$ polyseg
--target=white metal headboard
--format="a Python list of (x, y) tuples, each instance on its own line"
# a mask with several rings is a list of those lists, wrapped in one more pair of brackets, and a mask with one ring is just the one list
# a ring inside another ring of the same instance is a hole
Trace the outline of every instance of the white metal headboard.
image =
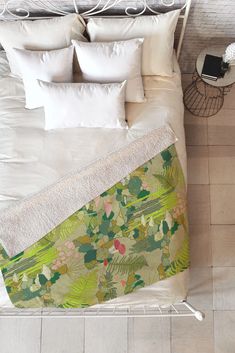
[[(129, 0), (127, 5), (127, 0), (96, 0), (92, 1), (72, 0), (25, 0), (21, 1), (17, 0), (3, 0), (3, 4), (0, 0), (0, 20), (36, 19), (40, 18), (51, 17), (56, 15), (62, 16), (74, 12), (80, 14), (82, 17), (87, 18), (98, 15), (110, 15), (110, 11), (120, 12), (120, 9), (124, 10), (125, 16), (140, 16), (144, 14), (158, 14), (169, 11), (175, 8), (181, 8), (182, 11), (180, 16), (180, 20), (183, 21), (177, 47), (177, 58), (179, 58), (187, 22), (191, 4), (191, 0), (138, 0), (138, 7), (136, 7), (137, 0), (132, 6), (130, 0)], [(84, 10), (86, 3), (92, 3), (91, 8)]]

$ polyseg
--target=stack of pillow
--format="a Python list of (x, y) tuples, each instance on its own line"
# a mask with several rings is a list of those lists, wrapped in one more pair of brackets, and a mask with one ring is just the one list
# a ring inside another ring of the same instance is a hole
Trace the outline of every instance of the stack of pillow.
[[(60, 128), (83, 127), (127, 128), (125, 117), (125, 102), (135, 102), (140, 103), (145, 100), (142, 75), (150, 75), (173, 76), (173, 50), (174, 34), (180, 11), (176, 10), (161, 15), (132, 18), (90, 18), (87, 25), (79, 15), (73, 14), (63, 17), (46, 20), (6, 22), (0, 23), (0, 43), (6, 52), (12, 74), (19, 77), (23, 80), (26, 99), (26, 109), (45, 108), (45, 130)], [(81, 82), (74, 83), (74, 69), (78, 60)], [(87, 42), (84, 35), (86, 29), (91, 42)]]

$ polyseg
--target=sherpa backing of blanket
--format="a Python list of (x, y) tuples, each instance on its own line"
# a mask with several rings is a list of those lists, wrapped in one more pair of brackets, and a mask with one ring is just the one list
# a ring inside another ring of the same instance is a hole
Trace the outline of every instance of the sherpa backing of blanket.
[(34, 195), (25, 199), (2, 212), (0, 216), (0, 238), (3, 246), (10, 257), (14, 256), (27, 248), (39, 240), (74, 213), (96, 197), (104, 192), (136, 169), (171, 145), (177, 141), (175, 134), (169, 126), (165, 125), (148, 133), (142, 137), (132, 142), (127, 146), (95, 162), (82, 170), (77, 170), (68, 174), (49, 187)]

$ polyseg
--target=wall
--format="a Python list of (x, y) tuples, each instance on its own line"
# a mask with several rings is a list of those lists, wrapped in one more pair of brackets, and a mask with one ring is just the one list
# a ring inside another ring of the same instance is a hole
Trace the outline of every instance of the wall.
[(190, 72), (194, 69), (196, 57), (202, 49), (210, 45), (226, 45), (232, 42), (235, 42), (235, 0), (192, 0), (192, 4), (187, 27), (182, 50), (182, 54), (180, 60), (181, 66), (184, 72)]
[[(187, 27), (180, 60), (181, 67), (183, 72), (192, 72), (194, 69), (196, 57), (202, 49), (209, 45), (222, 44), (227, 44), (235, 40), (235, 0), (192, 0), (192, 5)], [(137, 7), (141, 7), (141, 1), (133, 0), (122, 0), (119, 5), (119, 7), (123, 6), (132, 5)], [(97, 4), (97, 0), (78, 0), (77, 2), (82, 7), (89, 7), (93, 4)], [(60, 7), (62, 2), (67, 6), (72, 3), (72, 0), (54, 0), (53, 3), (57, 2)], [(149, 0), (149, 4), (156, 6), (156, 3), (160, 4), (160, 0)], [(15, 7), (16, 7), (23, 2), (17, 0), (13, 2)], [(0, 0), (0, 10), (4, 1)], [(181, 2), (184, 0), (175, 0)], [(24, 4), (25, 7), (26, 0)]]

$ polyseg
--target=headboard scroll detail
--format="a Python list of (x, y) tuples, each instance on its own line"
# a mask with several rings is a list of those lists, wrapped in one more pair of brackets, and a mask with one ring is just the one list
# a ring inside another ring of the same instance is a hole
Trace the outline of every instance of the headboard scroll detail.
[[(137, 8), (135, 5), (127, 4), (125, 0), (100, 0), (92, 1), (93, 6), (90, 9), (81, 11), (79, 9), (79, 1), (75, 0), (66, 1), (46, 0), (25, 0), (21, 1), (17, 0), (4, 0), (0, 14), (1, 19), (7, 18), (9, 20), (12, 16), (12, 19), (23, 19), (32, 18), (34, 13), (45, 13), (53, 15), (65, 15), (72, 12), (78, 13), (84, 17), (88, 17), (107, 13), (111, 10), (120, 7), (124, 8), (126, 16), (139, 16), (147, 12), (155, 14), (158, 14), (166, 10), (170, 10), (175, 6), (179, 7), (183, 10), (188, 6), (189, 0), (158, 0), (154, 1), (148, 0), (138, 0), (139, 5)], [(161, 8), (162, 11), (155, 10), (157, 6)], [(80, 1), (81, 2), (84, 8), (84, 1)]]

